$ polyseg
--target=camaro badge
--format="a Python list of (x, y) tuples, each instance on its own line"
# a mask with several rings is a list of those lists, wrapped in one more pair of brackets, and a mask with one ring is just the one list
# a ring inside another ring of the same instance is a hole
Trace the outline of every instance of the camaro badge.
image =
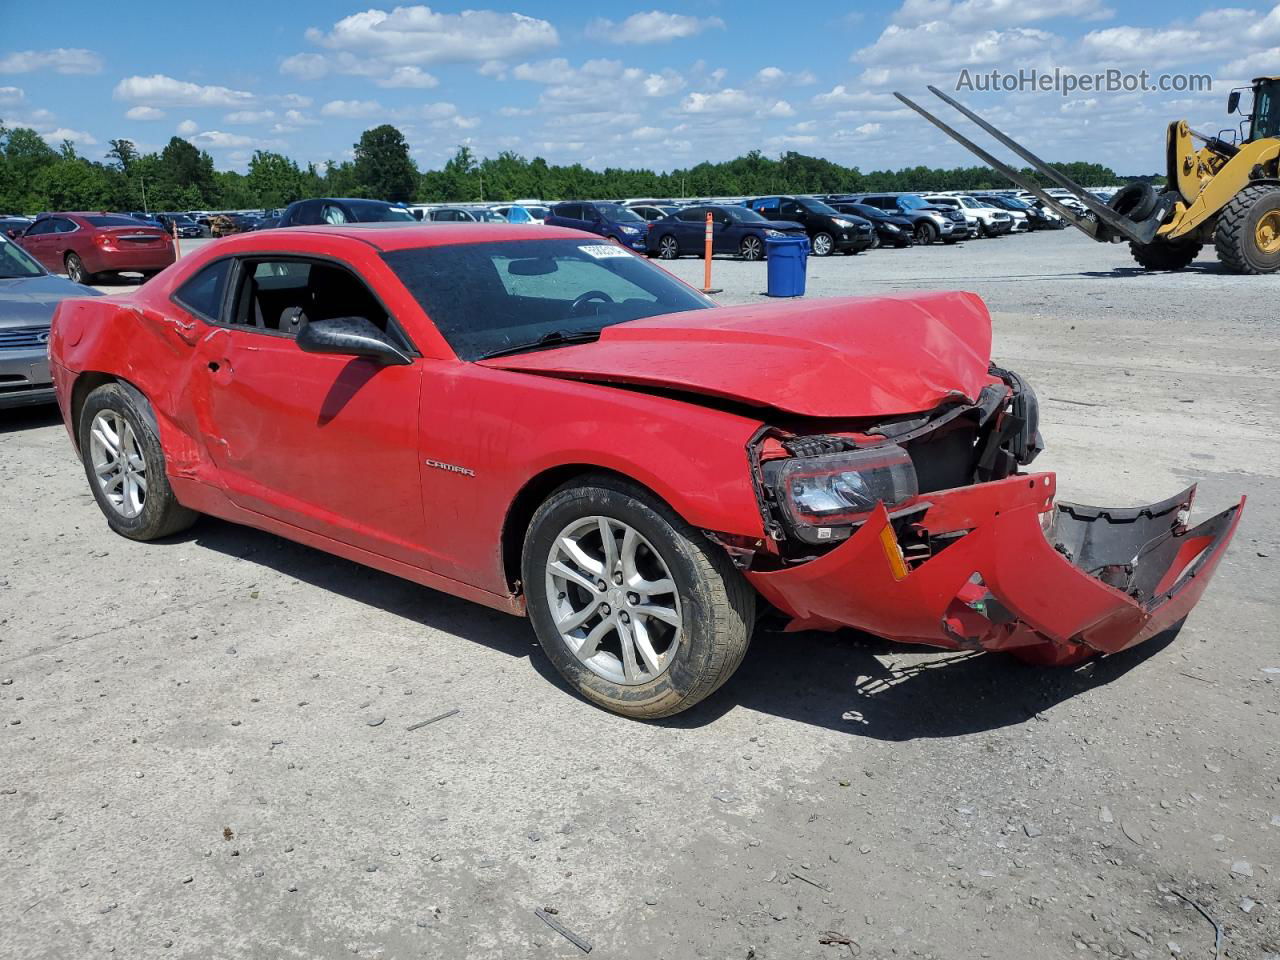
[(424, 460), (425, 465), (442, 470), (472, 477), (476, 476), (474, 470), (468, 468), (431, 459)]

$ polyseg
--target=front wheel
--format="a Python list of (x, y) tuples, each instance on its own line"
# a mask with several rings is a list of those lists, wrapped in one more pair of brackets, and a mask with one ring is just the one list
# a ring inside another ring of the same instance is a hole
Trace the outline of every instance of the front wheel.
[(1215, 229), (1215, 247), (1219, 259), (1230, 272), (1248, 274), (1268, 274), (1280, 270), (1280, 188), (1270, 185), (1259, 184), (1245, 187), (1224, 206)]
[(940, 232), (938, 227), (929, 221), (920, 221), (915, 228), (915, 239), (917, 244), (928, 245), (936, 242), (939, 236)]
[(757, 261), (762, 259), (764, 251), (763, 243), (759, 237), (752, 235), (748, 235), (743, 238), (740, 245), (740, 256), (747, 261)]
[(1132, 258), (1146, 270), (1171, 271), (1182, 270), (1195, 260), (1203, 245), (1195, 242), (1172, 242), (1159, 241), (1149, 244), (1129, 243)]
[(616, 478), (588, 477), (559, 489), (536, 512), (527, 531), (522, 558), (522, 573), (530, 617), (542, 648), (561, 675), (587, 699), (612, 711), (639, 719), (669, 716), (689, 708), (717, 690), (738, 667), (748, 647), (754, 616), (755, 594), (724, 553), (648, 492)]
[(829, 233), (819, 232), (813, 236), (811, 244), (813, 255), (823, 257), (831, 255), (834, 248), (834, 239)]
[(108, 383), (92, 391), (86, 399), (79, 418), (78, 432), (81, 456), (91, 490), (110, 527), (116, 532), (131, 539), (145, 541), (167, 536), (187, 528), (196, 520), (197, 514), (179, 504), (168, 482), (164, 456), (151, 412), (144, 397), (133, 387), (120, 383)]

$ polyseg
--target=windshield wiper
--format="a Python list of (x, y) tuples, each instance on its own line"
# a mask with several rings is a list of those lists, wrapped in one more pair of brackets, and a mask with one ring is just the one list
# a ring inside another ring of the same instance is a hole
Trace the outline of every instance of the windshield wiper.
[(476, 359), (484, 360), (538, 349), (578, 343), (594, 342), (600, 338), (600, 331), (578, 331), (574, 332), (552, 331), (532, 341), (508, 345), (483, 354)]

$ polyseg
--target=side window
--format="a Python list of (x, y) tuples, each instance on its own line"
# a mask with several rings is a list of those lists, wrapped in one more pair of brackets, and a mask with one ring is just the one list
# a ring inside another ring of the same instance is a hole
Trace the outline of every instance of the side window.
[(677, 214), (678, 219), (685, 222), (696, 223), (705, 221), (705, 208), (693, 207), (679, 211)]
[(27, 229), (23, 235), (27, 237), (32, 237), (47, 234), (51, 232), (52, 220), (45, 219), (35, 222)]
[(53, 222), (53, 232), (61, 234), (73, 232), (77, 229), (77, 225), (73, 221), (63, 218), (55, 218)]
[(794, 201), (786, 201), (781, 204), (779, 209), (780, 215), (784, 218), (795, 218), (801, 216), (801, 209), (798, 203)]
[(389, 316), (363, 282), (344, 267), (326, 262), (287, 258), (248, 260), (244, 262), (232, 317), (232, 325), (254, 328), (263, 332), (294, 336), (305, 322), (342, 317), (363, 317), (385, 332), (393, 329)]
[(560, 217), (567, 219), (581, 219), (581, 208), (579, 204), (562, 204), (554, 208), (554, 215)]
[(730, 220), (727, 214), (721, 210), (713, 211), (713, 222), (717, 225), (722, 227), (730, 225)]
[(223, 297), (232, 262), (228, 258), (206, 266), (174, 293), (174, 299), (191, 312), (207, 320), (216, 322), (220, 316)]
[(347, 223), (348, 219), (341, 207), (331, 204), (324, 205), (321, 219), (323, 223), (335, 225)]

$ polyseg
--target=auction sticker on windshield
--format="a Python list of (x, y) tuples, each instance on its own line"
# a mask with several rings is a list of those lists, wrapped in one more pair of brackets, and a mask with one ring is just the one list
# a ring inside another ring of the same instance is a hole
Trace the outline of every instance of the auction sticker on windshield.
[(631, 256), (631, 254), (621, 247), (613, 244), (594, 244), (592, 245), (582, 245), (579, 249), (596, 259), (600, 259)]

